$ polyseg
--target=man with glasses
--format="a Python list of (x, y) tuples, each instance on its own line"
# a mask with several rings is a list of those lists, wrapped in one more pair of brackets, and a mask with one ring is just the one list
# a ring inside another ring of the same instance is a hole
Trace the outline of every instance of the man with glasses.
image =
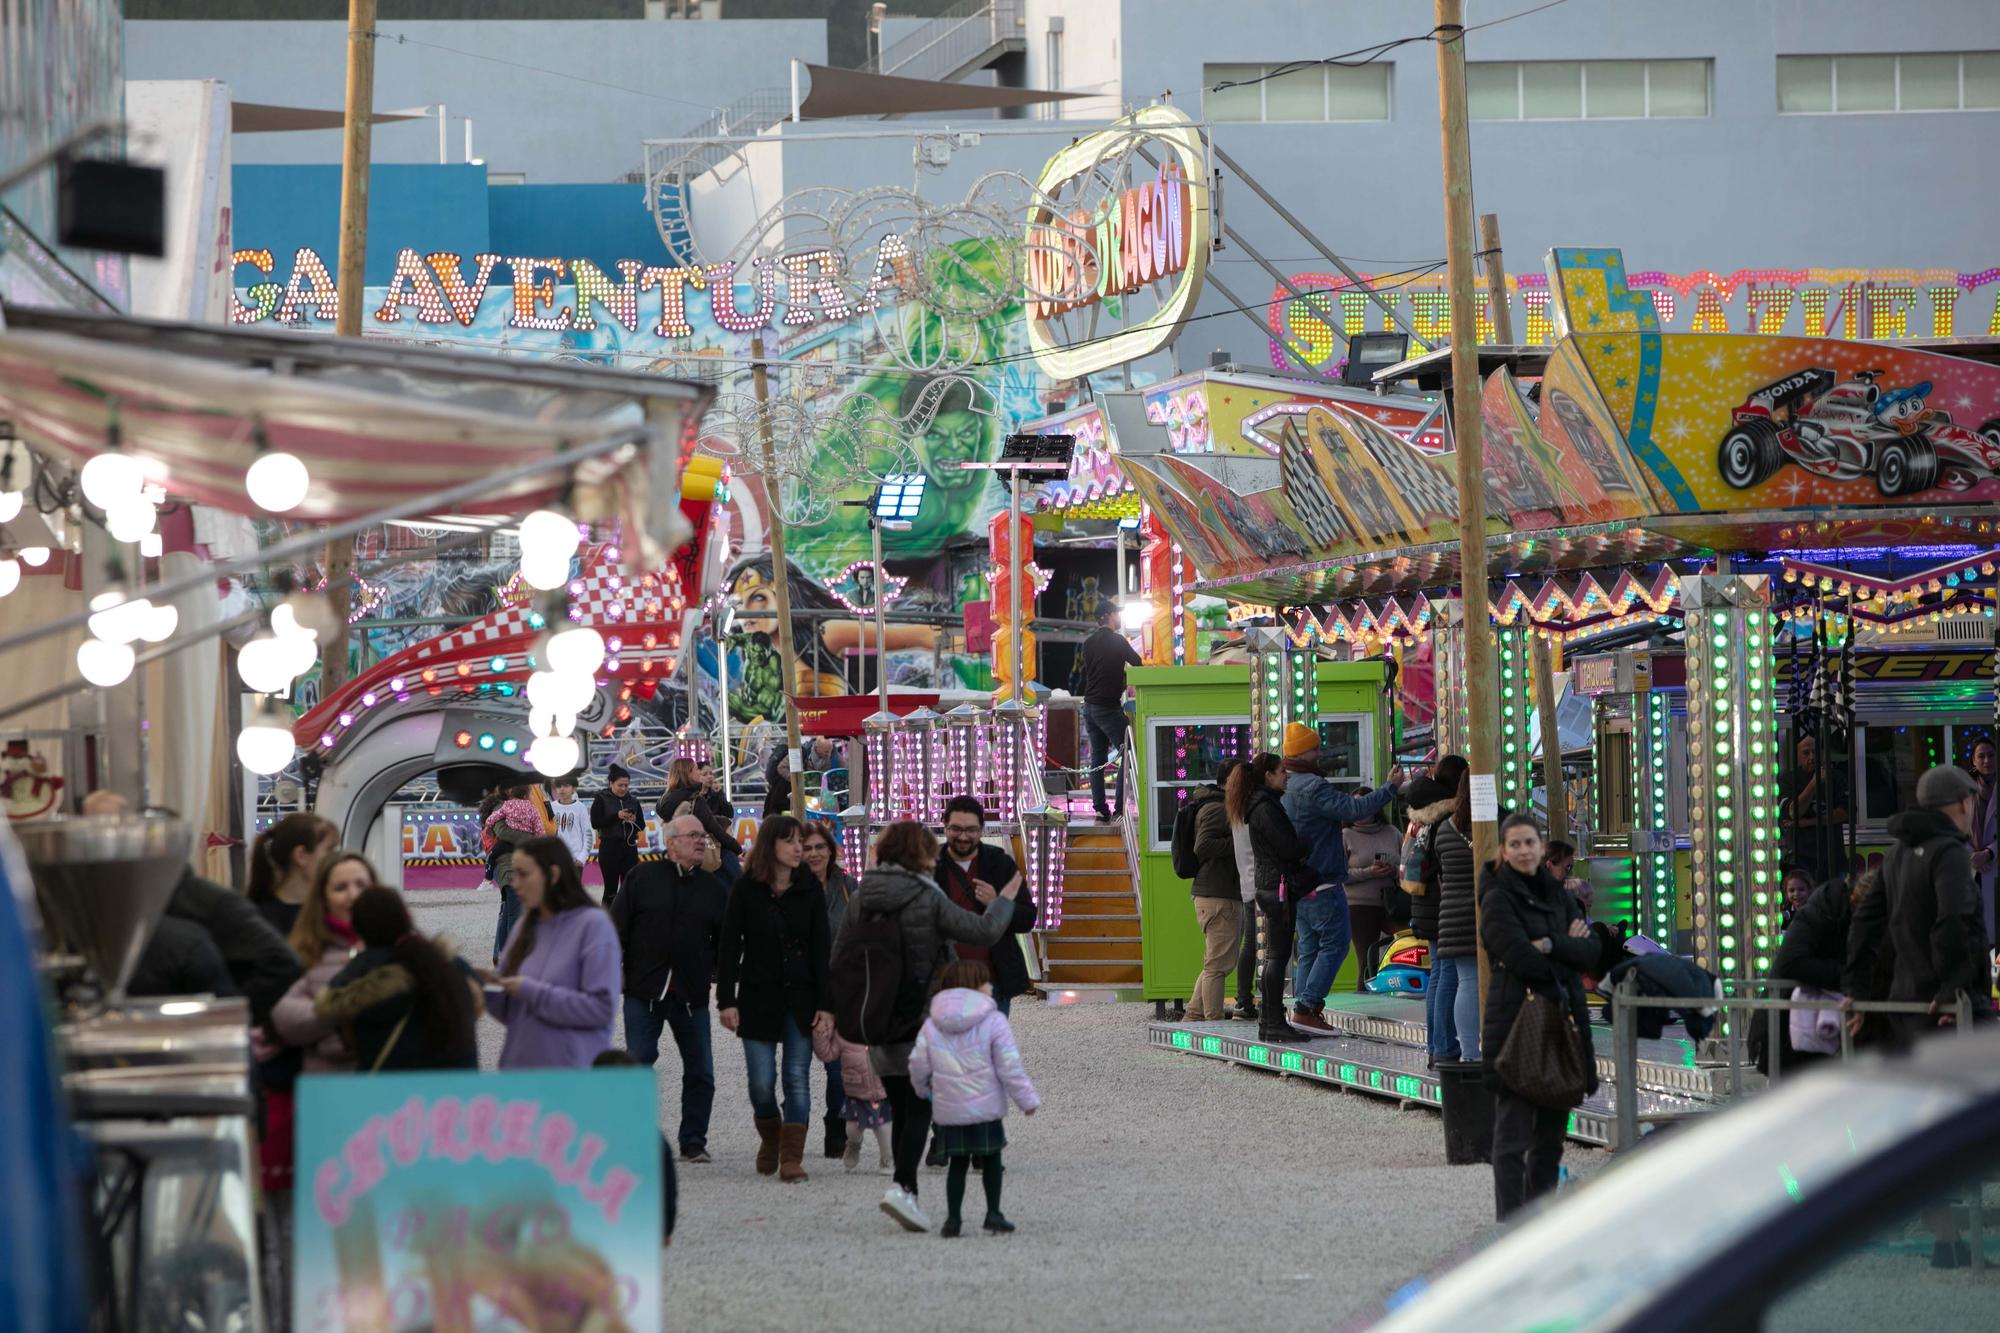
[(642, 1065), (655, 1065), (662, 1028), (670, 1028), (684, 1066), (678, 1144), (683, 1162), (705, 1163), (711, 1160), (705, 1146), (715, 1087), (708, 1005), (728, 888), (719, 874), (721, 855), (696, 816), (684, 813), (669, 822), (666, 832), (667, 859), (641, 864), (630, 872), (609, 910), (623, 950), (624, 1022), (628, 1052)]

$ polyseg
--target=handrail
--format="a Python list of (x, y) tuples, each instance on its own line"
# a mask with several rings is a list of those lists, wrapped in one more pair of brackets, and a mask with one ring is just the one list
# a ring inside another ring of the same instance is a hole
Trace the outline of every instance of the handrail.
[[(1635, 979), (1627, 975), (1611, 992), (1615, 1128), (1612, 1151), (1625, 1152), (1638, 1143), (1637, 1074), (1637, 1011), (1641, 1009), (1723, 1009), (1726, 1018), (1734, 1011), (1743, 1010), (1747, 1024), (1749, 1015), (1762, 1011), (1768, 1015), (1769, 1086), (1777, 1085), (1782, 1065), (1777, 1056), (1785, 1012), (1833, 1010), (1846, 1014), (1935, 1015), (1938, 1011), (1929, 1003), (1906, 1001), (1859, 1001), (1846, 998), (1768, 998), (1701, 996), (1641, 996), (1634, 991)], [(1742, 1053), (1742, 1025), (1727, 1021), (1731, 1098), (1745, 1095)], [(1960, 1035), (1973, 1035), (1972, 999), (1961, 991), (1953, 1019)], [(1842, 1060), (1852, 1055), (1852, 1036), (1847, 1022), (1840, 1023)], [(1724, 979), (1741, 984), (1752, 979)]]

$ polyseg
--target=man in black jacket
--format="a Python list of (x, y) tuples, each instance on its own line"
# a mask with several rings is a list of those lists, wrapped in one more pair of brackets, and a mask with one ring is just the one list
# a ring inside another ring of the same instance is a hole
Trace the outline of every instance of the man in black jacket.
[[(1114, 813), (1106, 801), (1105, 779), (1112, 749), (1128, 752), (1128, 720), (1123, 707), (1127, 666), (1142, 665), (1142, 660), (1125, 635), (1112, 626), (1119, 607), (1107, 600), (1098, 610), (1099, 627), (1088, 636), (1079, 650), (1084, 678), (1083, 718), (1091, 749), (1091, 786), (1094, 808), (1100, 823), (1113, 823)], [(1115, 794), (1117, 816), (1123, 817), (1124, 783), (1121, 779)]]
[(623, 949), (624, 1018), (627, 1048), (641, 1065), (655, 1065), (662, 1028), (670, 1028), (684, 1065), (678, 1143), (683, 1160), (696, 1164), (710, 1161), (705, 1145), (715, 1088), (708, 1006), (728, 889), (718, 874), (719, 857), (697, 817), (683, 814), (668, 824), (666, 860), (643, 864), (631, 872), (609, 910)]
[[(975, 915), (983, 914), (993, 898), (1021, 875), (1016, 863), (1007, 852), (984, 842), (985, 814), (979, 800), (967, 794), (950, 798), (943, 813), (946, 845), (937, 865), (937, 881), (952, 903)], [(962, 943), (956, 946), (958, 959), (986, 963), (993, 975), (993, 997), (1002, 1015), (1009, 1014), (1012, 999), (1029, 990), (1028, 968), (1017, 937), (1035, 927), (1039, 908), (1025, 883), (1015, 900), (1012, 918), (1002, 939), (989, 950)]]
[(604, 882), (602, 902), (608, 908), (613, 904), (624, 879), (639, 862), (639, 847), (645, 837), (645, 815), (640, 801), (630, 793), (630, 775), (624, 768), (614, 763), (609, 767), (607, 789), (594, 796), (591, 808), (591, 825), (599, 834), (599, 863)]
[(1936, 1028), (1954, 1026), (1961, 994), (1971, 1000), (1975, 1017), (1990, 1013), (1991, 979), (1990, 954), (1971, 856), (1970, 834), (1979, 787), (1970, 774), (1947, 764), (1925, 772), (1916, 786), (1918, 809), (1896, 814), (1887, 825), (1893, 840), (1885, 856), (1881, 891), (1865, 896), (1855, 908), (1849, 943), (1850, 959), (1885, 939), (1895, 955), (1888, 999), (1929, 1003), (1931, 1016), (1893, 1015), (1890, 1026), (1898, 1041), (1904, 1044)]

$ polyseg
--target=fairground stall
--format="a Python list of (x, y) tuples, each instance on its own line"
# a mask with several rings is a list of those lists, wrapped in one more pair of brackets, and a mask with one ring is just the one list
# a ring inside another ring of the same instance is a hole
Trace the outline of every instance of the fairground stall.
[[(679, 478), (708, 389), (673, 379), (347, 341), (7, 308), (0, 337), (0, 415), (9, 519), (4, 556), (9, 613), (0, 653), (37, 687), (0, 713), (25, 739), (10, 747), (6, 789), (16, 821), (0, 846), (9, 898), (40, 907), (39, 965), (57, 996), (51, 1069), (32, 1068), (49, 1043), (36, 999), (22, 995), (15, 1044), (33, 1073), (8, 1088), (8, 1122), (36, 1121), (48, 1171), (72, 1161), (89, 1175), (31, 1186), (42, 1224), (88, 1267), (96, 1326), (126, 1328), (197, 1318), (206, 1326), (256, 1328), (272, 1323), (259, 1271), (269, 1259), (300, 1273), (301, 1305), (325, 1309), (345, 1287), (365, 1317), (387, 1298), (382, 1274), (405, 1262), (374, 1230), (406, 1178), (341, 1229), (341, 1271), (262, 1248), (249, 1014), (244, 1000), (195, 995), (137, 1001), (126, 990), (164, 913), (193, 873), (228, 877), (197, 830), (226, 829), (249, 800), (234, 774), (302, 773), (299, 801), (324, 810), (351, 845), (364, 842), (385, 799), (411, 774), (476, 763), (501, 774), (571, 772), (598, 715), (619, 706), (621, 682), (658, 668), (682, 626), (669, 555), (690, 538)], [(296, 731), (288, 704), (322, 651), (345, 652), (340, 615), (323, 589), (301, 588), (271, 606), (225, 611), (218, 586), (386, 523), (419, 519), (466, 527), (520, 525), (526, 594), (419, 661), (386, 663), (333, 691)], [(358, 1102), (303, 1096), (299, 1158), (332, 1157), (369, 1116), (451, 1091), (420, 1076), (377, 1079)], [(644, 1078), (616, 1085), (634, 1129), (606, 1155), (639, 1189), (627, 1231), (657, 1222), (658, 1154)], [(597, 1226), (588, 1242), (658, 1309), (657, 1244), (634, 1246)], [(314, 1227), (301, 1207), (300, 1244), (325, 1257), (350, 1210), (328, 1191)], [(29, 976), (28, 930), (5, 938), (9, 975)], [(91, 790), (111, 793), (129, 813), (74, 814)], [(239, 516), (269, 525), (236, 550), (223, 541)], [(614, 652), (597, 627), (622, 622), (637, 641)], [(80, 1182), (87, 1218), (63, 1216)], [(461, 1179), (448, 1196), (469, 1203), (480, 1186)], [(228, 634), (242, 640), (230, 671), (220, 651)], [(584, 552), (583, 529), (610, 534)], [(91, 1151), (66, 1142), (71, 1123)]]
[[(1200, 590), (1266, 609), (1279, 629), (1252, 644), (1253, 672), (1291, 681), (1318, 652), (1429, 663), (1435, 674), (1435, 752), (1459, 750), (1464, 723), (1463, 635), (1492, 633), (1499, 666), (1497, 799), (1502, 810), (1546, 808), (1528, 644), (1539, 635), (1596, 714), (1591, 759), (1559, 796), (1597, 889), (1593, 912), (1681, 950), (1734, 987), (1767, 978), (1780, 937), (1779, 879), (1794, 862), (1822, 877), (1866, 860), (1926, 766), (1963, 763), (1992, 728), (1994, 572), (2000, 557), (2000, 372), (1993, 338), (1855, 342), (1767, 333), (1665, 332), (1650, 295), (1630, 288), (1617, 250), (1554, 250), (1547, 265), (1552, 346), (1480, 350), (1492, 625), (1467, 627), (1460, 611), (1456, 496), (1446, 456), (1346, 403), (1265, 412), (1280, 429), (1215, 429), (1216, 395), (1196, 445), (1166, 429), (1120, 435), (1120, 465), (1194, 568)], [(1425, 1064), (1421, 1003), (1371, 995), (1329, 1001), (1328, 1018), (1353, 1036), (1277, 1049), (1250, 1042), (1224, 1024), (1153, 1026), (1152, 1043), (1423, 1103), (1439, 1097)], [(1636, 1091), (1645, 1114), (1704, 1106), (1714, 1089), (1707, 1054), (1674, 1029), (1642, 1045)], [(1376, 373), (1383, 407), (1445, 384), (1449, 361), (1439, 352)], [(1616, 1088), (1607, 1087), (1572, 1117), (1571, 1134), (1602, 1143)], [(1185, 993), (1192, 976), (1147, 977), (1148, 993)], [(1161, 960), (1187, 974), (1187, 954)]]

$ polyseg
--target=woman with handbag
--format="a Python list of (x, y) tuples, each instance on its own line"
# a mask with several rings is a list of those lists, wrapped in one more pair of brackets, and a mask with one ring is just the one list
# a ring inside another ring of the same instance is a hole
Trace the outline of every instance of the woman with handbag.
[(1599, 950), (1585, 922), (1580, 904), (1545, 867), (1543, 833), (1532, 816), (1516, 813), (1501, 823), (1501, 859), (1487, 869), (1481, 883), (1480, 939), (1492, 964), (1481, 1036), (1488, 1082), (1494, 1087), (1493, 1170), (1497, 1216), (1503, 1219), (1557, 1185), (1569, 1111), (1596, 1089), (1597, 1079), (1582, 972), (1597, 963)]

